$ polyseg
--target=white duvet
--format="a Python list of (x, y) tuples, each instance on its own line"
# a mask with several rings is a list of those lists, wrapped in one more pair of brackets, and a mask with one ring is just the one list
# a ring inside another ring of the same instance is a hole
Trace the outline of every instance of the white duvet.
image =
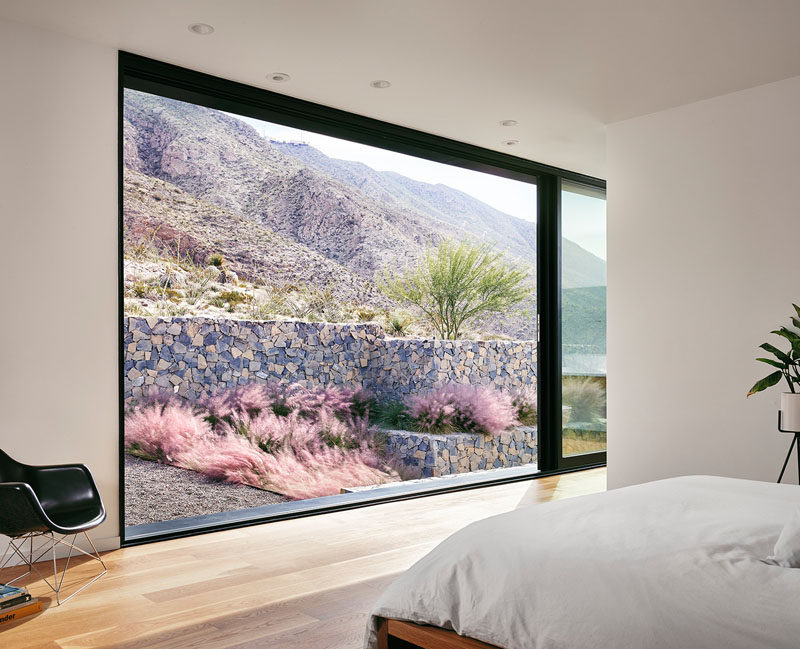
[(378, 599), (368, 625), (365, 648), (376, 648), (375, 615), (440, 626), (506, 649), (715, 649), (800, 648), (800, 570), (765, 564), (784, 525), (800, 506), (800, 487), (706, 476), (692, 476), (659, 481), (597, 494), (528, 507), (473, 523), (444, 541), (394, 582)]

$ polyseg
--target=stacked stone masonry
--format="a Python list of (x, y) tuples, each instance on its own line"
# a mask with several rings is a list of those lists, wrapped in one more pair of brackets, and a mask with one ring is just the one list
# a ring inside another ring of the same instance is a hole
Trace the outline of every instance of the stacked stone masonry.
[(227, 320), (196, 317), (125, 317), (124, 322), (125, 359), (124, 363), (126, 403), (141, 396), (145, 390), (155, 388), (172, 391), (191, 400), (197, 400), (221, 388), (248, 382), (296, 382), (308, 387), (335, 385), (363, 386), (379, 397), (398, 397), (448, 383), (490, 384), (502, 389), (536, 384), (536, 341), (455, 341), (408, 338), (387, 338), (382, 328), (375, 324), (338, 324), (279, 321), (274, 322)]
[(537, 428), (533, 426), (522, 426), (506, 431), (498, 436), (485, 436), (474, 434), (463, 434), (434, 435), (396, 430), (387, 431), (387, 454), (402, 458), (403, 463), (423, 477), (436, 477), (488, 469), (528, 465), (537, 462)]

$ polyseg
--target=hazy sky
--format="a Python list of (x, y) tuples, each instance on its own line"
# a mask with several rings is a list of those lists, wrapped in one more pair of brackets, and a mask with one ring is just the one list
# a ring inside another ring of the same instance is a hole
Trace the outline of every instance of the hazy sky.
[[(419, 158), (391, 151), (237, 115), (231, 115), (251, 125), (264, 137), (277, 140), (304, 141), (332, 158), (361, 162), (378, 171), (392, 171), (413, 179), (433, 184), (443, 184), (461, 191), (503, 212), (532, 222), (536, 221), (536, 185)], [(562, 234), (602, 259), (606, 260), (605, 237), (605, 201), (596, 198), (565, 192), (562, 203)]]
[(578, 244), (585, 249), (604, 260), (607, 260), (606, 245), (606, 202), (602, 199), (565, 191), (562, 195), (562, 236)]

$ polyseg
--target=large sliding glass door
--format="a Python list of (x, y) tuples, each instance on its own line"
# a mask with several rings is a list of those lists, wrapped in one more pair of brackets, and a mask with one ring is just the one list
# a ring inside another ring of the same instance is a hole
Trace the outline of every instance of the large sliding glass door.
[(602, 180), (305, 102), (132, 55), (120, 53), (120, 338), (122, 537), (130, 543), (334, 509), (426, 492), (529, 478), (539, 473), (601, 463), (605, 458), (605, 184)]
[(570, 182), (562, 182), (560, 190), (561, 240), (561, 422), (558, 466), (565, 467), (588, 465), (605, 461), (607, 427), (606, 402), (606, 200), (604, 189)]

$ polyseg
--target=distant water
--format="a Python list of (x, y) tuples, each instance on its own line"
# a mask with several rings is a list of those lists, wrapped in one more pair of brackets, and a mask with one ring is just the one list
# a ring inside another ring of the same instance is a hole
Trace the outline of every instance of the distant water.
[(562, 373), (566, 375), (583, 375), (606, 376), (606, 354), (568, 354), (563, 356), (562, 367)]

